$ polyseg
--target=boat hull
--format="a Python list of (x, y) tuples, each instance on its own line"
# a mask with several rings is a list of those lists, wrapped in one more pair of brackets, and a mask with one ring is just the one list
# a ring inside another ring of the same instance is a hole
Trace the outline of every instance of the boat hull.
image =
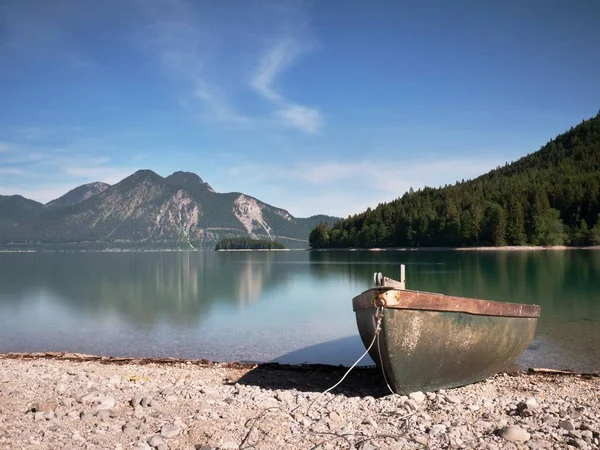
[[(405, 394), (416, 391), (430, 391), (461, 386), (482, 380), (504, 369), (522, 354), (533, 338), (537, 324), (537, 317), (530, 317), (495, 314), (479, 314), (457, 310), (432, 310), (416, 305), (416, 309), (403, 308), (401, 304), (383, 309), (382, 327), (378, 341), (371, 349), (370, 356), (383, 371), (388, 382), (396, 393)], [(356, 310), (356, 319), (362, 341), (367, 348), (374, 339), (376, 325), (376, 308), (373, 306)], [(493, 307), (498, 307), (496, 302), (485, 302)], [(405, 291), (397, 291), (396, 295), (402, 295)], [(373, 298), (378, 293), (374, 290)]]

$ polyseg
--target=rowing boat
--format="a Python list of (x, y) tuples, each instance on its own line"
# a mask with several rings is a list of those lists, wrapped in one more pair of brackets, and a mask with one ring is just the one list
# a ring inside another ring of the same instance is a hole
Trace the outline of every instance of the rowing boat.
[(461, 386), (482, 380), (506, 368), (522, 354), (533, 339), (541, 308), (536, 305), (500, 302), (451, 296), (435, 293), (405, 290), (404, 266), (402, 266), (400, 282), (375, 273), (375, 286), (352, 299), (360, 336), (371, 357), (381, 369), (388, 384), (396, 393), (405, 394), (417, 391), (430, 391)]

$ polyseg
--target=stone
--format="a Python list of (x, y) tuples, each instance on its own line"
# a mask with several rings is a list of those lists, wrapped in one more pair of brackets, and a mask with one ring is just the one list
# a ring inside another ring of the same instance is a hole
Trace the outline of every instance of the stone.
[(91, 402), (100, 397), (100, 393), (97, 391), (92, 391), (87, 394), (81, 397), (79, 400), (81, 403), (86, 403)]
[(378, 428), (378, 424), (377, 423), (372, 416), (367, 416), (362, 422), (363, 425), (370, 425), (374, 428)]
[(97, 414), (96, 415), (97, 418), (103, 421), (105, 421), (109, 419), (110, 417), (110, 413), (108, 410), (104, 409), (105, 410), (99, 410)]
[(407, 408), (409, 412), (412, 411), (417, 411), (419, 408), (418, 404), (415, 400), (409, 399), (404, 404), (405, 408)]
[(550, 426), (558, 426), (558, 425), (560, 421), (561, 420), (556, 417), (550, 416), (545, 416), (542, 418), (542, 422)]
[(534, 415), (536, 411), (535, 406), (533, 406), (525, 402), (520, 402), (516, 407), (516, 413), (522, 417), (530, 417)]
[(552, 448), (552, 444), (550, 442), (546, 441), (534, 441), (532, 440), (527, 442), (527, 447), (531, 450), (541, 450), (550, 449)]
[(585, 423), (583, 424), (582, 424), (580, 428), (583, 430), (586, 430), (594, 432), (595, 430), (595, 429), (591, 424)]
[(96, 400), (96, 408), (100, 410), (106, 409), (110, 409), (114, 408), (116, 403), (114, 397), (110, 396), (104, 396), (102, 397), (98, 397)]
[(477, 420), (473, 425), (476, 429), (489, 429), (493, 427), (494, 425), (492, 422), (483, 420), (479, 419), (481, 420)]
[(77, 431), (73, 433), (71, 439), (75, 441), (85, 442), (85, 438), (78, 432)]
[(212, 446), (208, 444), (196, 444), (195, 446), (195, 450), (214, 450), (216, 449)]
[(568, 431), (575, 430), (575, 426), (571, 420), (564, 420), (559, 422), (559, 428), (563, 429)]
[(288, 391), (280, 391), (275, 394), (275, 398), (281, 402), (289, 403), (289, 402), (293, 401), (293, 397), (291, 393)]
[(357, 450), (380, 450), (379, 447), (378, 447), (374, 445), (370, 442), (367, 441), (362, 443), (357, 447)]
[(423, 403), (421, 402), (425, 401), (426, 397), (424, 393), (420, 391), (417, 391), (409, 394), (409, 398), (410, 398), (418, 403)]
[(58, 406), (56, 402), (48, 401), (42, 401), (35, 403), (32, 409), (33, 412), (38, 412), (45, 413), (55, 411)]
[(76, 402), (75, 399), (68, 397), (61, 399), (61, 406), (63, 406), (69, 408), (73, 406)]
[(593, 432), (589, 430), (585, 429), (584, 430), (580, 432), (582, 438), (592, 440), (593, 438)]
[(429, 439), (424, 436), (416, 436), (414, 439), (414, 441), (424, 446), (428, 446), (429, 443)]
[(499, 430), (499, 436), (506, 440), (510, 442), (526, 442), (531, 438), (530, 434), (521, 428), (517, 426), (508, 426)]
[(165, 444), (165, 442), (163, 438), (159, 435), (155, 435), (148, 439), (148, 444), (152, 447), (157, 447), (162, 444)]
[(578, 448), (589, 448), (589, 447), (585, 441), (579, 439), (569, 438), (567, 442), (567, 445)]
[(438, 434), (446, 432), (447, 428), (446, 425), (440, 424), (435, 424), (437, 425), (433, 425), (429, 430), (429, 434), (433, 436), (437, 435)]
[(152, 446), (151, 448), (146, 442), (139, 442), (135, 448), (137, 450), (152, 450)]
[(125, 434), (133, 434), (136, 432), (136, 428), (134, 426), (127, 424), (126, 424), (122, 426), (122, 432)]
[(329, 414), (329, 419), (334, 423), (338, 423), (341, 421), (341, 417), (338, 413), (334, 411)]
[(141, 419), (146, 417), (146, 413), (144, 409), (140, 406), (142, 405), (138, 405), (134, 410), (133, 416), (137, 419)]
[(237, 450), (239, 449), (239, 445), (237, 442), (231, 441), (227, 441), (218, 446), (219, 450)]
[(160, 394), (166, 397), (173, 396), (175, 395), (175, 391), (172, 388), (168, 387), (163, 389), (160, 391)]
[(140, 402), (139, 404), (143, 407), (148, 407), (152, 406), (152, 398), (150, 397), (143, 397)]
[(137, 396), (134, 397), (129, 400), (129, 402), (130, 406), (134, 408), (139, 405), (140, 405), (141, 399), (141, 397)]
[(180, 431), (180, 429), (174, 425), (170, 424), (166, 424), (161, 427), (160, 435), (166, 439), (170, 439), (175, 437), (179, 435)]
[(448, 403), (455, 404), (459, 404), (461, 401), (459, 397), (450, 395), (446, 395), (444, 398)]

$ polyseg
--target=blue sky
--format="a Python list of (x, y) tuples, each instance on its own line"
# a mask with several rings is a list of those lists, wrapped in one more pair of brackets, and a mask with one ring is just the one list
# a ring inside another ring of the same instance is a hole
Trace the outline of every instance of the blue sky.
[(181, 169), (195, 172), (220, 192), (240, 191), (301, 216), (323, 213), (344, 216), (401, 196), (409, 187), (438, 186), (469, 178), (534, 151), (561, 132), (596, 114), (600, 108), (600, 1), (472, 1), (271, 1), (119, 0), (93, 1), (71, 0), (41, 1), (3, 0), (0, 11), (0, 194), (20, 194), (45, 203), (78, 185), (93, 181), (115, 183), (139, 168), (151, 169), (164, 176)]

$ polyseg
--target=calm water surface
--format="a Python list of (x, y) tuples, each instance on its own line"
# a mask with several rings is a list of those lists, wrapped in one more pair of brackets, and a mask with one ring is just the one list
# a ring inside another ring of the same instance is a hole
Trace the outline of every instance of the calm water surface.
[(0, 352), (67, 351), (107, 355), (200, 358), (222, 361), (278, 361), (290, 363), (314, 362), (351, 365), (365, 350), (358, 337), (351, 302), (352, 297), (372, 286), (372, 273), (378, 271), (397, 278), (401, 262), (407, 265), (407, 286), (412, 289), (495, 300), (539, 304), (543, 308), (534, 342), (518, 362), (523, 366), (573, 369), (587, 372), (600, 371), (600, 251), (577, 251), (559, 252), (226, 252), (52, 253), (0, 253)]

